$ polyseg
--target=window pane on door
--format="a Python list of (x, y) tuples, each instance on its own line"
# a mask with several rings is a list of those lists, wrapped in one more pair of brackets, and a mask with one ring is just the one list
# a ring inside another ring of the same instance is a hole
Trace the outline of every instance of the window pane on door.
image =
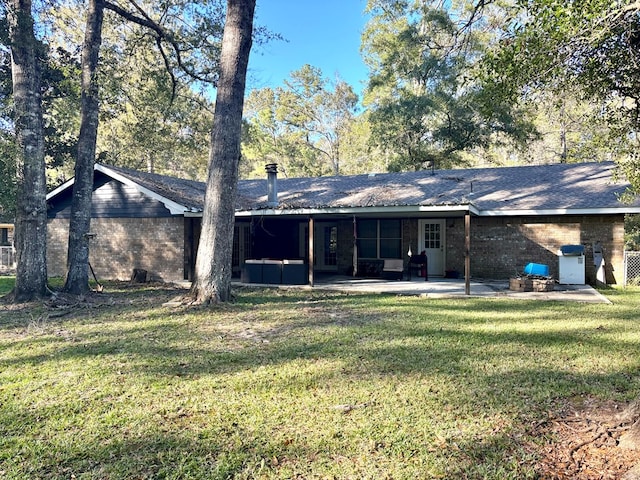
[(425, 226), (425, 234), (424, 238), (425, 240), (424, 249), (436, 249), (441, 248), (441, 223), (435, 223), (429, 224), (428, 222)]

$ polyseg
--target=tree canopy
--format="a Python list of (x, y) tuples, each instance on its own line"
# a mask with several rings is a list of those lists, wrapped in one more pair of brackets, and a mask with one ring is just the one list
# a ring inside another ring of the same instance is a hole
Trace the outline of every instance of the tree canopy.
[[(524, 0), (513, 3), (490, 0), (458, 0), (453, 2), (398, 0), (370, 0), (367, 5), (369, 21), (362, 37), (363, 56), (370, 69), (369, 83), (361, 100), (344, 80), (326, 78), (318, 68), (307, 64), (293, 73), (281, 86), (251, 91), (246, 102), (241, 175), (262, 175), (263, 164), (276, 161), (285, 175), (296, 176), (423, 168), (435, 162), (440, 167), (486, 163), (573, 161), (600, 159), (633, 159), (637, 88), (637, 2)], [(207, 162), (209, 129), (214, 111), (206, 81), (216, 83), (224, 7), (223, 1), (173, 0), (169, 2), (106, 2), (114, 8), (106, 14), (100, 76), (100, 127), (97, 144), (98, 161), (203, 180)], [(85, 1), (58, 0), (52, 10), (43, 3), (39, 16), (47, 21), (46, 66), (43, 70), (43, 95), (46, 155), (50, 188), (71, 177), (80, 119), (79, 54)], [(2, 90), (5, 147), (10, 149), (13, 138), (9, 71), (6, 48), (0, 82)], [(258, 27), (253, 37), (259, 43), (275, 36)], [(11, 195), (3, 203), (4, 211), (11, 211)]]
[(453, 2), (445, 4), (437, 1), (403, 1), (369, 0), (367, 9), (371, 17), (363, 36), (363, 51), (371, 72), (365, 102), (370, 111), (372, 137), (377, 145), (393, 157), (391, 168), (398, 170), (423, 168), (434, 163), (443, 168), (462, 163), (461, 153), (477, 147), (486, 147), (496, 139), (495, 134), (503, 133), (523, 143), (533, 136), (533, 128), (525, 112), (518, 104), (496, 96), (490, 85), (481, 83), (475, 71), (487, 50), (492, 46), (496, 31), (494, 24), (503, 11), (489, 8), (491, 2), (482, 2), (476, 5), (469, 2)]
[(333, 81), (323, 76), (319, 68), (307, 64), (292, 73), (282, 87), (261, 89), (250, 92), (245, 111), (246, 125), (245, 150), (246, 169), (252, 172), (258, 171), (262, 174), (264, 163), (279, 163), (281, 171), (288, 176), (339, 175), (346, 161), (343, 145), (346, 141), (352, 124), (355, 118), (358, 99), (352, 87), (339, 78)]
[(487, 57), (484, 65), (486, 78), (491, 80), (497, 92), (508, 98), (521, 98), (535, 101), (543, 91), (559, 100), (556, 111), (563, 111), (566, 106), (565, 99), (580, 101), (593, 107), (582, 121), (600, 140), (599, 155), (617, 160), (631, 181), (637, 186), (640, 182), (637, 166), (638, 139), (637, 134), (640, 122), (640, 2), (634, 1), (613, 2), (602, 0), (569, 1), (549, 0), (520, 0), (515, 7), (498, 46)]
[[(220, 1), (197, 1), (173, 0), (169, 2), (104, 2), (107, 9), (101, 55), (100, 92), (101, 115), (97, 154), (100, 161), (203, 179), (206, 163), (208, 135), (213, 109), (208, 90), (217, 80), (217, 69), (225, 5)], [(43, 73), (43, 92), (48, 172), (51, 187), (68, 179), (72, 173), (79, 125), (80, 99), (80, 54), (83, 37), (85, 2), (74, 0), (59, 0), (53, 5), (39, 4), (38, 17), (43, 25), (40, 30), (47, 59)], [(11, 110), (4, 110), (7, 130), (12, 130)], [(259, 40), (265, 31), (255, 34)], [(11, 105), (10, 95), (5, 97)]]

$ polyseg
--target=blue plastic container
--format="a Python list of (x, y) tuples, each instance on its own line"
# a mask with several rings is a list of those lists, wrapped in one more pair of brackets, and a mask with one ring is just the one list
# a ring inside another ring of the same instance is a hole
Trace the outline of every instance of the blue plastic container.
[(549, 276), (549, 266), (544, 264), (528, 263), (524, 269), (524, 273), (528, 275)]

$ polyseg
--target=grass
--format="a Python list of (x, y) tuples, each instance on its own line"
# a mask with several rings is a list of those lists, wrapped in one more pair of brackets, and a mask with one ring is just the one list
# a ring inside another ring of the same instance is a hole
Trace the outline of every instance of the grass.
[(10, 292), (12, 289), (15, 283), (15, 277), (11, 276), (4, 276), (0, 275), (0, 296), (4, 295)]
[[(483, 299), (431, 299), (378, 295), (352, 295), (302, 291), (246, 289), (239, 292), (236, 303), (209, 309), (161, 306), (177, 292), (151, 287), (136, 289), (109, 284), (98, 302), (85, 302), (69, 312), (48, 306), (0, 307), (0, 477), (10, 479), (36, 478), (117, 479), (123, 478), (266, 479), (303, 478), (404, 479), (425, 478), (514, 479), (536, 478), (534, 445), (544, 442), (527, 434), (530, 426), (563, 410), (568, 401), (584, 398), (625, 402), (640, 393), (640, 290), (607, 290), (613, 305)], [(0, 290), (9, 291), (1, 277)]]

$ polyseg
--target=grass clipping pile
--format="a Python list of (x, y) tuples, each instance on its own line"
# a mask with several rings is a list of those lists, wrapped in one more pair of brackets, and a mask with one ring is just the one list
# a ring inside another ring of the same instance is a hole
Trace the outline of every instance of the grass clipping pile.
[(571, 406), (559, 417), (540, 422), (533, 427), (531, 434), (541, 439), (546, 439), (546, 442), (532, 447), (539, 458), (537, 469), (541, 479), (620, 480), (640, 480), (640, 398), (626, 407), (610, 402), (604, 404), (588, 399)]

